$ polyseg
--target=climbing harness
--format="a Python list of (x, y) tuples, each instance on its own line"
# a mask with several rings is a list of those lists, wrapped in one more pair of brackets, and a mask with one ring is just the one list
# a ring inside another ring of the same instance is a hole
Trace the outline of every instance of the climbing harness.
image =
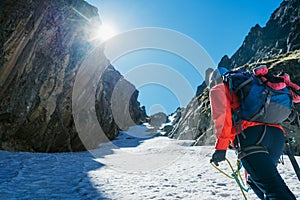
[(234, 179), (238, 185), (240, 189), (245, 200), (247, 200), (247, 198), (245, 192), (248, 192), (251, 188), (250, 186), (246, 187), (246, 182), (245, 184), (240, 173), (240, 171), (242, 167), (242, 162), (241, 164), (240, 160), (237, 160), (236, 165), (236, 169), (235, 171), (232, 165), (228, 159), (227, 158), (225, 159), (230, 167), (232, 174), (230, 175), (225, 172), (216, 166), (215, 164), (211, 163), (212, 166), (221, 173), (227, 177), (231, 179)]
[(268, 152), (267, 148), (261, 145), (250, 145), (252, 146), (242, 147), (244, 148), (240, 151), (238, 151), (238, 159), (241, 159), (252, 154), (261, 153), (268, 153)]
[[(240, 160), (245, 157), (252, 154), (259, 153), (269, 153), (267, 148), (265, 146), (261, 145), (261, 143), (263, 140), (266, 134), (266, 130), (267, 126), (265, 125), (264, 124), (264, 128), (262, 133), (258, 141), (253, 145), (242, 147), (240, 141), (238, 133), (236, 136), (237, 143), (236, 146), (238, 158)], [(244, 134), (243, 133), (243, 138), (246, 139), (246, 135)], [(236, 131), (238, 131), (237, 129), (236, 127)], [(242, 131), (241, 132), (242, 134)]]

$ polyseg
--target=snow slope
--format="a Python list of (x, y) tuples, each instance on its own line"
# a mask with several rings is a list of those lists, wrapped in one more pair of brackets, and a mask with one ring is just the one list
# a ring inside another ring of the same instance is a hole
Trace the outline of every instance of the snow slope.
[[(214, 200), (227, 199), (244, 199), (235, 182), (221, 174), (211, 167), (209, 160), (214, 148), (209, 146), (199, 147), (188, 146), (194, 141), (182, 141), (174, 140), (161, 136), (155, 138), (146, 126), (132, 127), (128, 132), (121, 132), (120, 136), (111, 143), (104, 144), (98, 149), (88, 152), (52, 154), (30, 153), (15, 153), (0, 151), (0, 199), (122, 199), (126, 200), (151, 199), (185, 199), (190, 200), (197, 199)], [(291, 190), (300, 198), (300, 184), (287, 157), (284, 157), (285, 165), (279, 165), (279, 169)], [(228, 151), (228, 158), (234, 163), (236, 154), (232, 151)], [(249, 199), (257, 199), (251, 191), (246, 194)], [(226, 163), (222, 163), (220, 168), (228, 170)], [(297, 159), (300, 164), (300, 159)]]

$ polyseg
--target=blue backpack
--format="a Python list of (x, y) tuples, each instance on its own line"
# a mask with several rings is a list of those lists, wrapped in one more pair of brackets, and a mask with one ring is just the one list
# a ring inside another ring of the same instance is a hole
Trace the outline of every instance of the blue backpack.
[(238, 119), (242, 119), (250, 121), (268, 123), (275, 124), (279, 124), (288, 118), (291, 112), (293, 103), (292, 102), (292, 98), (290, 94), (289, 88), (286, 87), (282, 89), (278, 90), (273, 89), (270, 87), (258, 77), (251, 72), (242, 70), (235, 71), (229, 71), (223, 75), (223, 82), (229, 85), (230, 93), (234, 92), (239, 99), (241, 105), (239, 109), (234, 111), (235, 115), (234, 117)]

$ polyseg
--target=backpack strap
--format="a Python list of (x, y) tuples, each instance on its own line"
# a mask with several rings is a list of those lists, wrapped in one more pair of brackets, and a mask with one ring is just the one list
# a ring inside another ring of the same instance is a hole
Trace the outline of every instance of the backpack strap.
[(267, 97), (265, 103), (263, 107), (257, 111), (249, 121), (254, 121), (259, 117), (263, 116), (264, 114), (265, 112), (266, 114), (266, 110), (269, 105), (271, 101), (272, 93), (272, 91), (266, 91), (268, 90), (264, 91), (267, 93)]
[(260, 145), (264, 138), (266, 134), (267, 125), (264, 125), (264, 129), (262, 134), (260, 138), (257, 142), (256, 145)]
[(232, 111), (233, 115), (232, 113), (232, 119), (233, 125), (235, 129), (236, 136), (237, 142), (237, 148), (238, 152), (241, 152), (242, 150), (241, 144), (240, 142), (239, 133), (244, 137), (242, 138), (246, 139), (246, 136), (242, 129), (242, 119), (239, 117), (238, 110)]
[(246, 85), (250, 83), (252, 80), (253, 82), (253, 77), (251, 77), (245, 81), (238, 86), (235, 91), (236, 92), (237, 92)]
[(223, 76), (222, 74), (223, 82), (223, 83), (227, 84), (229, 89), (230, 94), (232, 97), (233, 93), (233, 85), (231, 77), (230, 79), (229, 77), (231, 73), (229, 72), (225, 73)]

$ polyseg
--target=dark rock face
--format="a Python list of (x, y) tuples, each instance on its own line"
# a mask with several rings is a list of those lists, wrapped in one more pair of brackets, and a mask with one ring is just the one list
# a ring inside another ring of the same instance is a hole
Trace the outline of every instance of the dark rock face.
[(198, 96), (203, 93), (207, 86), (206, 82), (203, 82), (202, 84), (197, 87), (196, 96)]
[[(138, 92), (133, 85), (123, 78), (123, 76), (118, 72), (110, 65), (105, 71), (102, 78), (99, 83), (98, 88), (96, 95), (96, 111), (97, 117), (101, 127), (106, 135), (110, 139), (114, 139), (118, 134), (119, 128), (124, 130), (131, 126), (142, 123), (146, 121), (146, 114), (145, 107), (140, 108), (140, 104), (137, 100), (138, 96)], [(127, 108), (128, 109), (128, 113), (126, 117)]]
[(229, 60), (227, 55), (222, 59), (219, 65), (230, 69), (243, 65), (247, 63), (253, 63), (265, 59), (269, 59), (275, 56), (287, 53), (295, 50), (300, 49), (300, 8), (300, 4), (299, 0), (290, 0), (286, 1), (283, 1), (278, 9), (275, 10), (271, 16), (265, 27), (261, 28), (258, 24), (251, 28), (250, 32), (246, 37), (241, 47), (237, 51)]
[[(94, 23), (101, 23), (96, 9), (82, 0), (57, 0), (53, 1), (35, 0), (26, 1), (20, 0), (2, 0), (1, 4), (0, 17), (0, 100), (0, 149), (19, 151), (57, 152), (68, 151), (78, 151), (86, 149), (78, 135), (76, 130), (72, 113), (72, 94), (77, 72), (82, 62), (93, 47), (91, 41), (92, 32)], [(111, 65), (105, 70), (104, 74), (96, 84), (97, 91), (96, 96), (96, 110), (99, 122), (108, 138), (112, 139), (117, 135), (119, 128), (113, 118), (109, 102), (113, 90), (117, 80), (124, 79)], [(135, 123), (140, 123), (145, 117), (145, 113), (137, 101), (138, 93), (132, 85), (124, 80), (124, 91), (134, 91), (128, 103), (131, 117)], [(109, 63), (102, 52), (100, 56), (98, 65), (105, 68)], [(98, 145), (98, 141), (94, 141), (94, 145), (88, 147), (93, 148)]]
[(177, 111), (180, 112), (180, 118), (177, 123), (175, 123), (173, 130), (168, 134), (170, 138), (175, 138), (185, 140), (196, 140), (204, 133), (208, 130), (209, 130), (211, 123), (209, 98), (208, 97), (208, 90), (207, 88), (198, 96), (194, 97), (191, 101), (187, 106), (187, 107)]

